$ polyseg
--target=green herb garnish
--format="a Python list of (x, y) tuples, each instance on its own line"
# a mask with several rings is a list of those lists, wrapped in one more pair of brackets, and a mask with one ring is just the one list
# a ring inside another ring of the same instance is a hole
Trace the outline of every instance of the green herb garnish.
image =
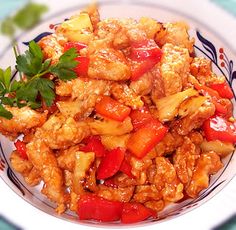
[(54, 82), (48, 78), (45, 77), (45, 75), (50, 73), (62, 80), (66, 81), (71, 79), (76, 78), (76, 73), (72, 70), (77, 66), (78, 62), (74, 60), (78, 56), (76, 49), (72, 48), (65, 52), (59, 59), (58, 63), (54, 64), (51, 64), (51, 59), (44, 60), (42, 51), (39, 45), (32, 40), (29, 45), (29, 49), (24, 54), (16, 56), (16, 69), (22, 73), (23, 73), (25, 77), (24, 80), (16, 81), (11, 82), (11, 68), (9, 67), (5, 70), (0, 69), (0, 116), (10, 119), (12, 118), (12, 114), (5, 109), (3, 105), (17, 106), (18, 107), (29, 106), (34, 109), (41, 107), (41, 102), (40, 98), (44, 101), (47, 106), (51, 106), (55, 98), (54, 87)]

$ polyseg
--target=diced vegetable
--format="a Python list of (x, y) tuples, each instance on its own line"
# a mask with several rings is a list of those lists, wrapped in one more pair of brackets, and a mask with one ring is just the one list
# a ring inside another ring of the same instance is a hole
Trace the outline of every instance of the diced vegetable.
[(134, 129), (135, 131), (141, 128), (153, 119), (152, 115), (150, 113), (147, 108), (143, 107), (145, 108), (143, 108), (139, 110), (132, 110), (132, 113), (131, 111), (130, 115)]
[(111, 178), (109, 178), (104, 181), (104, 185), (109, 186), (107, 187), (117, 188), (118, 186), (115, 182), (113, 177)]
[(96, 136), (92, 136), (88, 138), (88, 141), (86, 145), (80, 148), (81, 151), (88, 152), (94, 152), (97, 158), (98, 157), (102, 157), (106, 154), (106, 150), (101, 141), (100, 137)]
[(180, 106), (183, 101), (191, 97), (199, 95), (197, 94), (199, 93), (195, 90), (190, 88), (184, 91), (165, 97), (162, 98), (154, 101), (156, 105), (158, 110), (159, 120), (162, 122), (171, 121), (178, 113), (179, 106)]
[(206, 97), (202, 96), (195, 96), (197, 97), (192, 97), (186, 100), (180, 105), (178, 113), (178, 116), (183, 117), (188, 116), (186, 115), (192, 114), (205, 103), (208, 99)]
[(73, 176), (72, 180), (73, 184), (73, 191), (75, 191), (77, 195), (83, 193), (83, 186), (81, 182), (82, 181), (83, 181), (86, 175), (87, 170), (88, 171), (95, 159), (95, 155), (93, 152), (89, 152), (85, 153), (81, 151), (77, 151), (75, 154), (75, 164)]
[(124, 173), (130, 177), (130, 178), (134, 178), (134, 177), (131, 171), (132, 171), (132, 166), (124, 159), (120, 167), (120, 171)]
[(95, 195), (89, 194), (85, 194), (87, 195), (82, 195), (80, 201), (79, 199), (78, 207), (78, 211), (79, 219), (82, 220), (91, 220), (91, 219), (100, 221), (105, 222), (109, 222), (118, 220), (122, 217), (121, 216), (123, 205), (123, 203), (115, 201), (109, 201), (105, 199), (99, 197)]
[(80, 50), (87, 47), (87, 45), (80, 42), (67, 42), (66, 44), (65, 42), (64, 49), (65, 53), (66, 51), (72, 48), (76, 48), (77, 52), (79, 53)]
[(92, 32), (93, 28), (89, 15), (86, 13), (80, 13), (80, 14), (73, 17), (68, 20), (63, 22), (61, 25), (62, 28), (67, 29), (73, 30), (76, 31), (81, 31), (82, 29), (89, 28)]
[(220, 155), (222, 157), (226, 156), (234, 151), (234, 147), (232, 143), (224, 142), (218, 140), (212, 141), (208, 141), (204, 140), (201, 144), (200, 146), (203, 152), (206, 152), (213, 151)]
[(131, 80), (136, 80), (151, 69), (161, 60), (162, 52), (160, 48), (157, 45), (154, 40), (150, 39), (151, 40), (145, 40), (138, 42), (132, 44), (131, 47), (130, 60), (131, 58), (131, 71), (132, 73)]
[(119, 147), (123, 148), (127, 148), (127, 143), (130, 136), (130, 134), (126, 134), (124, 135), (115, 136), (111, 135), (103, 135), (101, 136), (101, 140), (102, 144), (106, 147), (105, 148), (109, 150), (114, 149)]
[(112, 119), (119, 121), (124, 121), (126, 117), (127, 118), (130, 113), (131, 109), (130, 108), (115, 100), (110, 97), (106, 96), (102, 96), (104, 97), (96, 104), (95, 108), (97, 113), (106, 117)]
[(81, 56), (77, 56), (79, 57), (75, 58), (76, 61), (78, 61), (78, 65), (74, 68), (75, 73), (76, 71), (77, 76), (86, 76), (88, 72), (89, 63), (90, 61), (88, 57)]
[(163, 125), (157, 120), (153, 120), (147, 124), (142, 128), (141, 128), (132, 134), (128, 142), (127, 147), (130, 152), (138, 158), (143, 158), (151, 149), (155, 147), (155, 145), (163, 139), (168, 130), (168, 128)]
[(234, 97), (233, 93), (229, 85), (225, 80), (223, 83), (219, 83), (215, 84), (215, 83), (209, 85), (210, 88), (218, 92), (218, 93), (222, 98), (226, 98), (231, 99)]
[(124, 159), (125, 151), (125, 149), (119, 148), (112, 150), (107, 153), (104, 158), (102, 158), (101, 162), (97, 170), (97, 179), (105, 179), (111, 177), (116, 174), (119, 170)]
[(216, 113), (219, 114), (227, 114), (227, 108), (225, 108), (225, 106), (220, 104), (220, 103), (217, 101), (221, 98), (217, 91), (211, 88), (204, 85), (196, 84), (194, 84), (194, 87), (199, 91), (205, 96), (210, 96), (212, 101), (214, 104), (216, 109)]
[[(92, 36), (93, 27), (89, 16), (87, 13), (82, 13), (66, 21), (61, 24), (58, 29), (60, 33), (64, 34), (68, 39), (70, 41), (76, 42), (76, 41), (88, 44), (88, 43)], [(83, 30), (86, 30), (86, 33), (83, 33)]]
[(145, 220), (150, 217), (153, 216), (154, 216), (154, 212), (151, 209), (147, 208), (141, 204), (139, 203), (124, 203), (124, 206), (122, 211), (121, 220), (122, 223), (134, 223), (139, 222)]
[(231, 143), (235, 143), (236, 141), (236, 127), (235, 123), (232, 123), (221, 117), (216, 115), (206, 120), (203, 125), (203, 129), (207, 140), (208, 141), (218, 140)]
[(88, 123), (89, 126), (93, 135), (119, 135), (117, 136), (123, 135), (129, 133), (133, 130), (133, 128), (130, 117), (128, 117), (122, 122), (104, 118), (101, 119), (103, 120), (96, 120), (89, 122)]
[(27, 160), (28, 158), (26, 150), (26, 145), (23, 141), (17, 140), (14, 144), (15, 146), (17, 151), (23, 159)]

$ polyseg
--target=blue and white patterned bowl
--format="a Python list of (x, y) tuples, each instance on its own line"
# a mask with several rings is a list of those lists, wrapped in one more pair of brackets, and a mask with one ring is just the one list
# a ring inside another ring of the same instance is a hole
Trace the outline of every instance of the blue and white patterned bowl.
[[(190, 26), (190, 35), (195, 38), (195, 51), (198, 56), (204, 56), (212, 61), (214, 72), (219, 75), (223, 75), (227, 80), (236, 95), (236, 73), (233, 60), (236, 60), (236, 56), (232, 53), (230, 48), (224, 40), (219, 34), (215, 34), (210, 28), (195, 19), (171, 9), (152, 3), (141, 2), (137, 3), (118, 3), (118, 1), (107, 1), (100, 4), (102, 18), (111, 17), (121, 17), (119, 18), (129, 17), (138, 18), (142, 16), (149, 16), (163, 22), (176, 21), (186, 21)], [(27, 202), (46, 213), (67, 220), (79, 223), (85, 223), (91, 225), (109, 226), (116, 225), (116, 223), (106, 224), (101, 224), (91, 221), (87, 221), (79, 222), (73, 213), (67, 212), (61, 216), (57, 216), (54, 211), (55, 205), (49, 201), (40, 193), (41, 185), (32, 188), (27, 185), (21, 176), (12, 169), (9, 160), (9, 156), (13, 149), (13, 143), (4, 137), (0, 135), (0, 176), (11, 189)], [(193, 199), (189, 199), (177, 204), (170, 205), (165, 210), (159, 213), (159, 220), (148, 220), (139, 224), (139, 226), (144, 224), (155, 223), (165, 220), (170, 220), (171, 218), (179, 216), (198, 207), (210, 199), (224, 188), (227, 183), (234, 177), (236, 170), (236, 155), (232, 154), (223, 159), (224, 167), (215, 175), (211, 177), (210, 186), (200, 194), (199, 198)], [(75, 13), (86, 5), (77, 5), (72, 8), (66, 9), (46, 19), (36, 28), (30, 31), (26, 34), (21, 34), (18, 38), (18, 42), (20, 46), (20, 50), (23, 51), (27, 48), (27, 42), (33, 39), (38, 40), (48, 34), (53, 32), (51, 25), (55, 25), (61, 22)], [(7, 47), (0, 55), (0, 60), (1, 66), (7, 66), (11, 65), (14, 69), (14, 57), (10, 47)], [(235, 109), (235, 97), (233, 100), (234, 107)], [(234, 116), (236, 116), (236, 111), (234, 108)], [(12, 76), (15, 77), (16, 73)]]

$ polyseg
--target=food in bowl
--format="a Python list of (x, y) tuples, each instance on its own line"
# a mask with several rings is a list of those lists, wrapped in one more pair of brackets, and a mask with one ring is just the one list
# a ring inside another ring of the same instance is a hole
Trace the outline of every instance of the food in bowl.
[(79, 219), (93, 219), (99, 221), (115, 221), (119, 220), (123, 223), (132, 223), (151, 218), (158, 218), (158, 213), (171, 203), (179, 202), (187, 198), (196, 198), (202, 190), (208, 187), (211, 175), (219, 171), (223, 166), (221, 159), (233, 151), (236, 140), (236, 133), (231, 101), (233, 94), (224, 77), (218, 76), (212, 72), (210, 61), (202, 57), (195, 57), (193, 48), (194, 40), (189, 38), (186, 24), (181, 22), (173, 23), (161, 23), (151, 18), (143, 17), (138, 20), (128, 19), (110, 19), (100, 20), (96, 7), (91, 7), (66, 21), (57, 27), (54, 34), (42, 38), (38, 43), (30, 42), (28, 52), (17, 57), (17, 69), (21, 72), (22, 80), (8, 83), (10, 69), (1, 72), (2, 99), (0, 125), (1, 133), (12, 139), (16, 139), (23, 134), (23, 138), (15, 141), (16, 150), (11, 154), (10, 160), (15, 171), (19, 172), (31, 187), (43, 183), (42, 193), (57, 205), (56, 211), (60, 214), (68, 209), (78, 214)]

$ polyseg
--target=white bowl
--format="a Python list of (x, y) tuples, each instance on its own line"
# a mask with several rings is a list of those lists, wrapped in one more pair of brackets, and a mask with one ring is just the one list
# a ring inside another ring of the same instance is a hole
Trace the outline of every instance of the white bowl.
[[(125, 1), (120, 3), (117, 1), (107, 1), (100, 4), (100, 10), (102, 18), (113, 17), (117, 17), (121, 18), (128, 17), (138, 18), (142, 16), (148, 16), (163, 22), (176, 21), (186, 21), (190, 26), (190, 35), (195, 38), (195, 51), (197, 56), (203, 56), (211, 60), (213, 64), (213, 69), (216, 74), (225, 76), (236, 95), (235, 79), (236, 77), (236, 71), (234, 71), (233, 61), (236, 57), (230, 50), (226, 43), (220, 34), (215, 33), (200, 21), (198, 21), (186, 15), (154, 3), (141, 2), (131, 3)], [(59, 217), (55, 212), (55, 204), (51, 203), (47, 198), (40, 193), (41, 186), (34, 187), (30, 187), (26, 184), (21, 176), (12, 169), (9, 160), (9, 156), (14, 147), (12, 142), (0, 135), (0, 158), (2, 167), (0, 167), (0, 176), (11, 189), (27, 202), (46, 213), (60, 218), (78, 223), (85, 223), (91, 225), (108, 226), (117, 225), (117, 223), (100, 223), (93, 221), (79, 221), (75, 214), (68, 211)], [(161, 212), (160, 211), (158, 220), (147, 220), (134, 225), (139, 226), (144, 224), (155, 223), (177, 217), (200, 206), (222, 190), (230, 180), (235, 176), (236, 160), (236, 156), (232, 153), (223, 159), (224, 167), (218, 173), (211, 177), (210, 184), (208, 188), (200, 193), (200, 196), (194, 199), (189, 199), (177, 204), (170, 205)], [(18, 38), (18, 42), (20, 46), (20, 50), (23, 51), (27, 48), (26, 43), (34, 38), (38, 39), (48, 33), (54, 32), (49, 27), (50, 24), (56, 24), (61, 22), (75, 13), (86, 5), (77, 5), (71, 8), (65, 9), (58, 13), (46, 19), (38, 26), (25, 34), (21, 34)], [(11, 48), (7, 47), (0, 55), (0, 63), (7, 66), (10, 65), (14, 66), (15, 60)], [(235, 97), (233, 100), (234, 108), (235, 108)], [(235, 109), (234, 110), (235, 117)]]

